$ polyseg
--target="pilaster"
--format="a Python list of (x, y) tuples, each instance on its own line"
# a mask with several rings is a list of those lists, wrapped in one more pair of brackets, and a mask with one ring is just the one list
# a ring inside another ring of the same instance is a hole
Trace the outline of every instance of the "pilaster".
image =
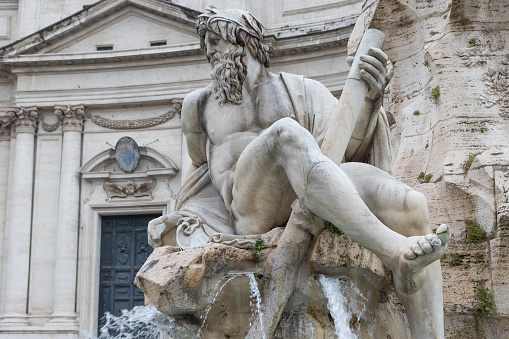
[(38, 107), (29, 108), (12, 108), (7, 111), (3, 119), (15, 127), (16, 144), (13, 161), (12, 187), (10, 197), (11, 202), (9, 219), (5, 226), (9, 229), (8, 244), (10, 250), (6, 259), (6, 266), (4, 270), (5, 280), (5, 291), (3, 303), (5, 307), (1, 322), (3, 326), (11, 324), (18, 325), (23, 325), (27, 324), (26, 314), (28, 297), (28, 289), (30, 241), (32, 218), (32, 197), (34, 154), (34, 136), (39, 116)]
[[(4, 116), (0, 116), (0, 193), (0, 277), (3, 277), (3, 268), (5, 240), (6, 231), (5, 233), (6, 220), (5, 218), (7, 210), (7, 199), (9, 170), (10, 150), (10, 142), (11, 138), (10, 131), (11, 124), (3, 120)], [(0, 305), (2, 302), (1, 288), (0, 289)], [(1, 279), (0, 284), (3, 285)]]
[(63, 141), (60, 182), (59, 207), (57, 239), (55, 270), (55, 282), (54, 305), (51, 323), (65, 323), (77, 326), (75, 309), (76, 293), (76, 279), (77, 273), (76, 266), (78, 254), (78, 235), (79, 209), (80, 203), (79, 199), (80, 187), (79, 183), (80, 177), (79, 170), (81, 163), (81, 134), (83, 130), (85, 115), (85, 106), (55, 106), (55, 113), (62, 124), (63, 130)]

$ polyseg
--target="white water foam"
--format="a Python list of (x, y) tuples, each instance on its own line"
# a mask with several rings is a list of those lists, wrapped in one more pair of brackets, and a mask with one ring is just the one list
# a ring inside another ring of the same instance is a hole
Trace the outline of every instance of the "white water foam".
[(345, 277), (336, 278), (326, 277), (323, 275), (319, 275), (318, 279), (322, 286), (324, 293), (328, 300), (327, 306), (332, 317), (333, 317), (335, 326), (335, 333), (339, 339), (357, 339), (358, 335), (350, 328), (350, 322), (354, 316), (359, 320), (366, 306), (362, 305), (362, 309), (355, 309), (348, 300), (347, 295), (350, 294), (350, 300), (355, 294), (361, 296), (360, 292), (352, 282), (351, 280)]
[(256, 306), (256, 310), (250, 319), (250, 328), (253, 324), (252, 318), (254, 317), (255, 322), (257, 317), (260, 322), (260, 331), (261, 329), (263, 339), (266, 339), (265, 334), (263, 326), (263, 313), (261, 307), (261, 295), (258, 286), (258, 284), (253, 273), (249, 273), (245, 274), (249, 277), (250, 293), (250, 307)]
[(144, 306), (137, 306), (130, 310), (122, 310), (121, 316), (115, 316), (108, 312), (103, 316), (104, 325), (100, 328), (98, 337), (90, 334), (85, 331), (81, 332), (81, 339), (137, 339), (141, 338), (148, 339), (159, 339), (162, 333), (168, 333), (174, 338), (199, 338), (193, 332), (186, 328), (178, 325), (174, 319), (160, 312), (151, 304)]

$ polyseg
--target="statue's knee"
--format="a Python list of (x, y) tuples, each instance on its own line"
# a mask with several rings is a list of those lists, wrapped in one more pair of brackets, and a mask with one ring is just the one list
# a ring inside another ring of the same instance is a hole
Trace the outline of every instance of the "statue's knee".
[(409, 190), (406, 195), (404, 206), (406, 214), (409, 216), (411, 223), (414, 227), (418, 227), (427, 228), (421, 231), (427, 231), (429, 220), (429, 210), (427, 200), (424, 194), (414, 190)]
[(279, 141), (283, 144), (292, 143), (299, 138), (298, 134), (302, 127), (293, 119), (289, 118), (284, 118), (275, 122), (270, 128), (271, 136)]

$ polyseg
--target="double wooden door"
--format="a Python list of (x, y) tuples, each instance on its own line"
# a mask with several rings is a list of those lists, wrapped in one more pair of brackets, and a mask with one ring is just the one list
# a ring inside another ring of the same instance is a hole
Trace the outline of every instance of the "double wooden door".
[(161, 215), (129, 215), (127, 216), (106, 216), (102, 218), (100, 264), (99, 309), (99, 327), (102, 326), (102, 318), (107, 311), (116, 316), (120, 316), (123, 309), (129, 310), (136, 306), (144, 304), (144, 296), (141, 290), (133, 284), (134, 279), (137, 273), (153, 250), (147, 240), (147, 225), (149, 221)]

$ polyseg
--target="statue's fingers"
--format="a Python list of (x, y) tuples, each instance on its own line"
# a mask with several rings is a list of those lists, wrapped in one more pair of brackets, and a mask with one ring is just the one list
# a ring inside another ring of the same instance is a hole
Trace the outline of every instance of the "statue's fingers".
[(368, 64), (372, 66), (376, 69), (378, 73), (385, 75), (387, 73), (386, 68), (379, 60), (374, 57), (367, 55), (361, 55), (360, 60), (360, 64)]
[(389, 60), (388, 56), (380, 49), (378, 48), (372, 47), (368, 50), (368, 54), (376, 58), (381, 61), (383, 65), (387, 65), (387, 63)]
[(429, 241), (426, 240), (426, 238), (419, 238), (417, 241), (419, 245), (423, 251), (425, 253), (429, 253), (433, 251), (433, 248), (429, 242)]
[(365, 62), (360, 61), (359, 66), (361, 69), (361, 71), (364, 70), (370, 74), (375, 80), (378, 84), (379, 88), (385, 84), (385, 77), (374, 67), (370, 64)]
[(379, 87), (379, 85), (377, 81), (373, 76), (372, 74), (363, 69), (361, 69), (360, 74), (362, 79), (366, 81), (369, 86), (370, 89), (375, 89)]

